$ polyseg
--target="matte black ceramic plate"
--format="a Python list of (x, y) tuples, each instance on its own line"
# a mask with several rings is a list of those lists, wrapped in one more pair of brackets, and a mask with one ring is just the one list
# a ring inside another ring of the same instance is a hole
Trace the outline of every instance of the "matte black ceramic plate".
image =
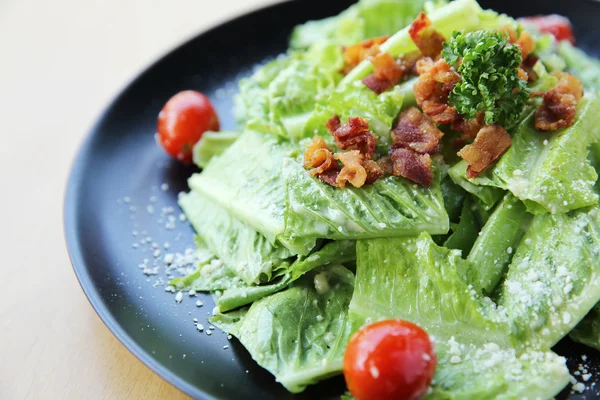
[[(137, 266), (146, 258), (152, 261), (155, 250), (151, 243), (160, 244), (161, 259), (165, 253), (164, 242), (170, 243), (168, 252), (182, 251), (192, 245), (193, 231), (187, 223), (179, 221), (176, 200), (178, 192), (187, 190), (186, 179), (195, 170), (172, 161), (154, 144), (156, 117), (161, 107), (170, 96), (183, 89), (196, 89), (208, 94), (217, 108), (224, 129), (233, 128), (232, 96), (239, 78), (250, 73), (254, 66), (285, 51), (292, 26), (305, 21), (334, 15), (352, 3), (344, 0), (313, 0), (284, 3), (257, 11), (224, 24), (189, 41), (154, 64), (130, 84), (108, 107), (88, 136), (73, 166), (65, 200), (65, 233), (72, 262), (82, 287), (96, 311), (119, 340), (144, 363), (165, 379), (185, 392), (197, 398), (244, 399), (283, 399), (293, 397), (276, 383), (271, 375), (257, 366), (237, 341), (229, 341), (218, 331), (211, 336), (195, 331), (193, 317), (208, 326), (205, 320), (212, 310), (213, 304), (209, 296), (185, 297), (182, 303), (176, 305), (173, 294), (164, 292), (165, 282), (160, 282), (160, 276), (145, 276)], [(598, 31), (600, 4), (590, 1), (516, 1), (481, 1), (482, 5), (516, 16), (553, 13), (568, 15), (574, 23), (579, 45), (591, 53), (600, 54), (600, 35)], [(564, 339), (556, 348), (559, 353), (568, 357), (570, 368), (576, 368), (585, 352), (593, 369), (600, 367), (600, 354)], [(297, 398), (335, 398), (344, 390), (343, 381), (339, 377), (311, 388)], [(597, 390), (570, 398), (596, 398)], [(195, 307), (197, 298), (204, 302), (204, 307)], [(168, 218), (175, 215), (174, 229)], [(570, 397), (566, 390), (562, 398)]]

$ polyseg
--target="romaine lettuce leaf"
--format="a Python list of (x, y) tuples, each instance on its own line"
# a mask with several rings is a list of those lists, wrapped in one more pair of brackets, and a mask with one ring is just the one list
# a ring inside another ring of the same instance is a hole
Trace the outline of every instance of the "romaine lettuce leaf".
[(600, 60), (592, 57), (583, 51), (574, 46), (570, 43), (566, 41), (562, 41), (557, 44), (556, 52), (557, 50), (558, 55), (562, 56), (566, 64), (567, 70), (572, 73), (580, 79), (586, 88), (591, 88), (600, 91)]
[(239, 84), (240, 92), (236, 101), (237, 112), (240, 122), (245, 124), (246, 129), (275, 134), (292, 139), (302, 137), (304, 130), (304, 125), (310, 116), (315, 104), (320, 97), (334, 88), (343, 75), (339, 72), (343, 66), (342, 50), (339, 46), (331, 45), (317, 45), (305, 52), (296, 52), (283, 56), (261, 68), (252, 76), (241, 80)]
[(247, 311), (242, 310), (230, 317), (218, 315), (210, 319), (211, 323), (237, 337), (258, 364), (272, 373), (278, 381), (293, 393), (301, 392), (306, 386), (341, 372), (344, 352), (352, 330), (348, 318), (348, 308), (354, 285), (354, 275), (342, 266), (335, 265), (310, 272), (293, 283), (288, 289), (264, 298), (252, 304)]
[(305, 136), (320, 135), (326, 137), (331, 134), (325, 129), (325, 124), (333, 115), (338, 115), (343, 123), (350, 117), (363, 117), (368, 119), (370, 129), (379, 136), (388, 138), (393, 121), (400, 112), (403, 102), (403, 86), (397, 86), (379, 95), (375, 93), (361, 82), (355, 82), (332, 91), (330, 95), (317, 105), (305, 127)]
[(469, 262), (461, 259), (459, 252), (436, 246), (425, 232), (417, 238), (398, 238), (363, 240), (357, 242), (357, 271), (355, 289), (350, 306), (350, 317), (355, 329), (367, 322), (391, 318), (401, 318), (415, 322), (425, 329), (434, 337), (438, 364), (431, 391), (426, 399), (526, 399), (551, 398), (570, 381), (564, 358), (549, 352), (515, 349), (511, 344), (509, 322), (490, 300), (478, 294), (462, 276), (472, 267)]
[(600, 303), (597, 303), (577, 326), (569, 333), (569, 338), (593, 348), (600, 350)]
[(472, 268), (469, 262), (462, 259), (459, 251), (437, 246), (426, 232), (417, 237), (358, 240), (357, 245), (357, 266), (355, 290), (350, 307), (350, 313), (355, 327), (361, 326), (364, 322), (390, 318), (401, 318), (417, 323), (425, 329), (438, 341), (447, 341), (459, 331), (465, 343), (479, 346), (491, 341), (505, 348), (510, 346), (509, 325), (502, 315), (493, 308), (490, 301), (483, 298), (469, 285), (465, 278), (466, 273)]
[(496, 208), (482, 229), (467, 259), (476, 267), (472, 271), (469, 281), (478, 291), (482, 290), (487, 294), (491, 294), (500, 280), (504, 275), (520, 242), (522, 237), (530, 223), (531, 215), (527, 213), (524, 204), (509, 193)]
[(470, 198), (467, 198), (463, 204), (463, 206), (459, 221), (452, 230), (452, 234), (447, 239), (444, 243), (444, 247), (460, 250), (463, 257), (466, 257), (470, 252), (477, 237), (480, 230), (480, 226), (476, 215), (473, 208), (473, 204)]
[[(595, 205), (598, 201), (598, 196), (593, 189), (598, 175), (587, 159), (589, 145), (600, 138), (600, 126), (597, 122), (597, 117), (600, 113), (600, 101), (595, 94), (589, 92), (581, 99), (578, 109), (575, 124), (568, 128), (548, 133), (538, 132), (533, 125), (533, 113), (520, 124), (513, 136), (513, 144), (495, 166), (480, 176), (469, 180), (474, 185), (495, 187), (510, 190), (514, 196), (520, 199), (526, 204), (528, 211), (537, 214), (546, 212), (561, 213), (580, 208)], [(451, 169), (461, 172), (466, 163), (461, 162)], [(474, 189), (463, 186), (468, 191)], [(479, 197), (476, 190), (473, 194)]]
[(212, 159), (202, 173), (195, 174), (188, 180), (191, 189), (211, 199), (268, 238), (273, 245), (281, 244), (289, 249), (294, 254), (308, 254), (315, 244), (314, 240), (300, 239), (292, 239), (284, 236), (284, 213), (286, 202), (286, 184), (281, 172), (284, 158), (296, 151), (297, 146), (290, 142), (282, 140), (273, 135), (267, 135), (252, 131), (245, 131), (240, 138), (221, 155)]
[(451, 347), (446, 343), (435, 342), (438, 356), (438, 364), (431, 393), (424, 398), (428, 400), (469, 400), (473, 399), (484, 400), (533, 400), (554, 398), (569, 382), (569, 372), (565, 364), (565, 359), (549, 351), (538, 351), (530, 350), (520, 353), (511, 348), (504, 349), (493, 343), (487, 343), (481, 346), (465, 345), (453, 341)]
[(316, 268), (333, 264), (342, 264), (355, 261), (356, 257), (355, 246), (355, 241), (341, 241), (329, 242), (319, 250), (308, 256), (301, 256), (291, 264), (283, 276), (267, 284), (258, 286), (238, 285), (227, 288), (217, 300), (217, 305), (222, 313), (249, 304), (262, 298), (277, 292), (283, 289), (306, 273)]
[(359, 2), (336, 16), (316, 21), (310, 21), (296, 27), (293, 32), (290, 41), (290, 47), (295, 48), (306, 48), (316, 43), (323, 42), (332, 43), (340, 45), (351, 45), (367, 38), (394, 34), (398, 30), (411, 23), (419, 12), (423, 10), (425, 0), (360, 0)]
[(506, 312), (514, 327), (514, 334), (519, 343), (542, 348), (548, 348), (554, 345), (572, 329), (600, 299), (600, 207), (565, 214), (548, 214), (536, 215), (517, 249), (509, 268), (498, 298), (498, 303)]
[(288, 261), (292, 254), (288, 249), (282, 246), (276, 247), (263, 235), (245, 223), (232, 216), (226, 209), (206, 196), (197, 192), (193, 191), (179, 196), (179, 204), (184, 211), (188, 219), (202, 240), (217, 258), (247, 284), (251, 284), (270, 281), (274, 277), (282, 274), (289, 265)]
[(291, 237), (345, 239), (416, 235), (424, 230), (432, 234), (446, 234), (449, 228), (449, 223), (442, 196), (438, 177), (429, 190), (421, 186), (396, 177), (387, 177), (360, 188), (347, 187), (342, 189), (329, 186), (310, 176), (303, 167), (290, 158), (284, 169), (285, 178), (287, 182), (287, 204), (285, 212), (285, 235)]
[[(477, 2), (473, 0), (456, 0), (433, 10), (428, 15), (432, 22), (434, 27), (448, 39), (454, 31), (470, 31), (480, 29), (498, 29), (515, 21), (504, 15), (499, 15), (492, 11), (483, 11)], [(381, 51), (390, 53), (394, 56), (398, 56), (418, 49), (409, 37), (408, 26), (396, 33), (381, 46)], [(365, 60), (351, 71), (343, 80), (341, 84), (345, 84), (362, 79), (367, 75), (372, 72), (373, 67), (370, 61)]]
[(465, 161), (461, 161), (452, 166), (448, 171), (448, 173), (454, 183), (458, 185), (471, 194), (479, 199), (485, 209), (489, 210), (495, 206), (500, 199), (502, 199), (505, 193), (502, 189), (491, 186), (476, 185), (466, 177), (466, 172), (468, 165)]
[(196, 144), (193, 149), (193, 160), (196, 165), (201, 168), (205, 167), (213, 156), (222, 154), (230, 145), (237, 140), (241, 133), (234, 131), (223, 131), (217, 132), (207, 131), (202, 136), (200, 140)]

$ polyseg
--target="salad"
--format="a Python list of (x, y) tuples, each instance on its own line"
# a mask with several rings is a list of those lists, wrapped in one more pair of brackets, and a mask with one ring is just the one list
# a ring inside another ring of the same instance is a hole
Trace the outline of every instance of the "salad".
[(213, 293), (216, 305), (210, 322), (240, 340), (254, 360), (292, 393), (300, 393), (308, 386), (343, 372), (351, 396), (357, 399), (542, 399), (555, 397), (572, 379), (563, 359), (551, 349), (564, 336), (600, 350), (600, 217), (598, 173), (600, 166), (600, 63), (577, 48), (568, 20), (558, 16), (540, 16), (518, 20), (480, 7), (476, 1), (361, 0), (337, 16), (295, 27), (288, 52), (259, 67), (252, 75), (241, 80), (235, 108), (239, 131), (218, 133), (219, 121), (207, 97), (195, 91), (183, 92), (170, 99), (159, 116), (158, 140), (169, 153), (183, 162), (194, 162), (203, 170), (189, 177), (190, 192), (181, 195), (178, 202), (196, 231), (198, 270), (170, 283), (178, 289)]

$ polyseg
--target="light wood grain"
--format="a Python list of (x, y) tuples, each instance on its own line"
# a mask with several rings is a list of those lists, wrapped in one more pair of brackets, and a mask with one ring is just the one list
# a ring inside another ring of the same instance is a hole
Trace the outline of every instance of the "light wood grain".
[(275, 0), (229, 0), (218, 2), (203, 0), (85, 0), (34, 1), (28, 0), (0, 0), (0, 203), (1, 217), (0, 240), (2, 277), (0, 295), (0, 399), (151, 399), (160, 398), (177, 399), (186, 397), (143, 365), (120, 344), (101, 322), (85, 298), (72, 271), (63, 240), (62, 221), (63, 195), (69, 168), (79, 144), (96, 117), (113, 95), (142, 68), (176, 44), (221, 21)]

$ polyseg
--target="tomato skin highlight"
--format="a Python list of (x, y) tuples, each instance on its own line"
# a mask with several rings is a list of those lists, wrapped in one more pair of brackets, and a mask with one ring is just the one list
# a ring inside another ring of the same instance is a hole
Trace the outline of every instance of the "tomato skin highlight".
[(573, 32), (572, 26), (568, 18), (555, 14), (550, 15), (543, 15), (521, 18), (518, 20), (535, 25), (541, 32), (553, 35), (557, 41), (567, 41), (574, 45), (575, 43), (575, 38)]
[(436, 366), (437, 360), (430, 337), (422, 328), (410, 322), (397, 319), (378, 322), (362, 328), (352, 337), (345, 352), (343, 368), (346, 381), (350, 393), (358, 400), (418, 400), (426, 394), (432, 381)]
[(168, 154), (185, 163), (192, 163), (192, 149), (206, 131), (218, 131), (220, 126), (218, 117), (209, 99), (203, 94), (196, 91), (188, 90), (177, 93), (167, 101), (159, 114), (157, 123), (158, 141)]

